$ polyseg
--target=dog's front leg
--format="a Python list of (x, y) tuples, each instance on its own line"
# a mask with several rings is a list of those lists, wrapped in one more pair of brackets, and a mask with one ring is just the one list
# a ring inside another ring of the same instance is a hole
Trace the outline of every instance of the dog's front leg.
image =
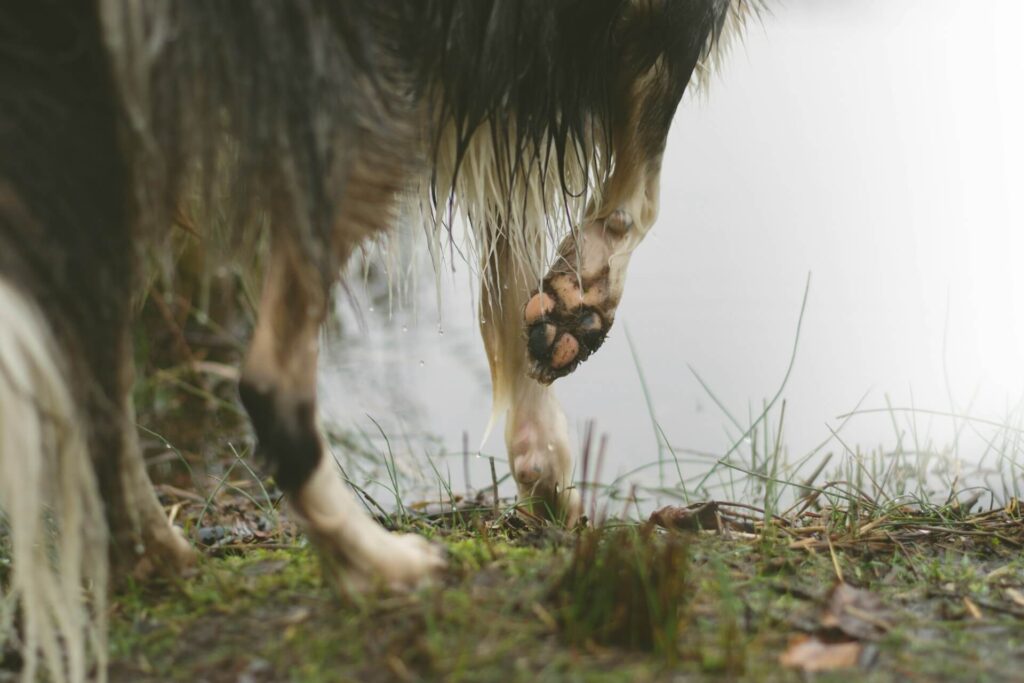
[(504, 235), (499, 235), (495, 248), (486, 252), (492, 255), (484, 265), (485, 274), (481, 296), (481, 331), (491, 370), (496, 412), (504, 411), (506, 416), (505, 438), (511, 473), (517, 485), (519, 498), (537, 513), (573, 526), (580, 517), (580, 498), (572, 483), (573, 465), (566, 418), (552, 387), (537, 382), (528, 375), (527, 341), (522, 332), (522, 311), (529, 294), (530, 282), (536, 282), (534, 264), (522, 262), (529, 257), (521, 253), (515, 257)]
[(240, 393), (257, 435), (259, 452), (272, 468), (276, 479), (332, 569), (338, 569), (338, 577), (344, 588), (358, 590), (376, 585), (398, 590), (413, 588), (435, 575), (444, 565), (439, 550), (419, 535), (389, 533), (367, 515), (344, 483), (333, 458), (325, 454), (316, 423), (316, 376), (319, 328), (327, 310), (327, 282), (299, 256), (299, 249), (288, 239), (279, 239), (275, 244), (262, 295), (258, 325), (244, 367)]
[(655, 64), (645, 72), (624, 78), (610, 117), (612, 163), (612, 173), (597, 193), (586, 218), (559, 246), (558, 257), (524, 307), (522, 316), (528, 338), (529, 373), (540, 382), (549, 383), (570, 373), (602, 345), (612, 325), (623, 293), (630, 257), (652, 228), (658, 215), (661, 163), (671, 122), (689, 78)]

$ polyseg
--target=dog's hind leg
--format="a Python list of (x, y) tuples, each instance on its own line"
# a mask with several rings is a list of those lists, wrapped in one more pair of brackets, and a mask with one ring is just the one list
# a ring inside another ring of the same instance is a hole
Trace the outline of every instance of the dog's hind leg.
[[(148, 481), (139, 453), (130, 402), (132, 349), (129, 330), (136, 250), (126, 199), (129, 175), (116, 137), (119, 115), (94, 3), (38, 2), (4, 6), (0, 25), (0, 173), (0, 502), (13, 553), (0, 581), (0, 650), (19, 648), (23, 665), (20, 680), (79, 681), (105, 679), (107, 592), (111, 559), (116, 573), (148, 559), (150, 566), (175, 567), (192, 556), (187, 545), (171, 528)], [(19, 614), (20, 627), (13, 628), (13, 615)]]
[(173, 574), (195, 563), (195, 552), (179, 530), (171, 525), (155, 493), (141, 453), (132, 398), (134, 367), (128, 298), (129, 290), (105, 292), (108, 308), (105, 323), (82, 335), (72, 352), (74, 370), (83, 386), (80, 397), (89, 426), (89, 449), (92, 454), (110, 536), (110, 555), (114, 580), (128, 575), (143, 578), (156, 573)]
[(106, 455), (97, 464), (100, 486), (106, 505), (112, 545), (111, 551), (115, 572), (122, 575), (129, 573), (137, 578), (158, 574), (176, 573), (195, 562), (195, 552), (179, 530), (171, 525), (157, 497), (146, 469), (139, 445), (132, 394), (134, 379), (133, 352), (127, 320), (121, 330), (114, 330), (107, 343), (120, 350), (118, 364), (102, 382), (110, 387), (108, 396), (97, 396), (94, 400), (103, 404), (98, 409), (111, 415), (104, 428), (94, 428), (95, 450)]
[[(332, 568), (337, 566), (343, 587), (357, 590), (379, 584), (395, 590), (414, 588), (444, 567), (439, 551), (421, 536), (388, 533), (363, 510), (343, 481), (334, 458), (325, 453), (316, 422), (316, 378), (319, 328), (327, 313), (328, 289), (334, 278), (324, 276), (301, 256), (299, 246), (283, 232), (276, 232), (261, 299), (258, 324), (244, 367), (239, 393), (256, 430), (260, 455), (271, 465), (273, 474)], [(340, 252), (346, 256), (353, 245), (344, 240)]]
[(516, 482), (520, 500), (529, 503), (534, 511), (573, 527), (580, 516), (580, 498), (572, 483), (573, 465), (566, 418), (552, 387), (536, 382), (528, 376), (526, 340), (522, 333), (522, 311), (529, 294), (530, 283), (537, 281), (527, 273), (533, 271), (516, 262), (503, 236), (498, 236), (490, 260), (486, 263), (481, 292), (481, 331), (492, 374), (495, 412), (506, 411), (505, 439), (511, 472)]

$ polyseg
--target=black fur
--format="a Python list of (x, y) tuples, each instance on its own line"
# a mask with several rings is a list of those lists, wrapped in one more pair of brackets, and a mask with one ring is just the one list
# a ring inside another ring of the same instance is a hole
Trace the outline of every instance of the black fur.
[(86, 5), (50, 0), (13, 4), (0, 8), (0, 273), (24, 287), (49, 315), (60, 342), (90, 353), (90, 363), (100, 372), (118, 367), (112, 335), (126, 318), (128, 295), (133, 283), (133, 243), (125, 214), (128, 183), (126, 167), (116, 139), (119, 111), (95, 14)]
[(42, 0), (35, 2), (4, 4), (0, 11), (0, 275), (21, 288), (43, 311), (67, 362), (70, 389), (82, 413), (115, 544), (131, 549), (133, 540), (119, 537), (121, 528), (112, 521), (129, 517), (121, 473), (125, 434), (136, 429), (124, 409), (134, 381), (130, 369), (130, 298), (136, 282), (134, 234), (127, 217), (129, 182), (128, 169), (116, 137), (121, 115), (95, 10), (85, 3)]
[[(323, 246), (345, 191), (345, 169), (358, 147), (383, 167), (398, 162), (408, 173), (428, 172), (440, 132), (449, 123), (456, 129), (456, 156), (460, 160), (472, 135), (484, 125), (493, 137), (504, 182), (510, 190), (542, 150), (554, 150), (554, 162), (564, 169), (570, 157), (602, 155), (598, 167), (608, 172), (616, 110), (622, 109), (626, 85), (657, 62), (665, 73), (663, 101), (648, 116), (655, 140), (664, 133), (697, 61), (708, 50), (731, 2), (725, 0), (314, 0), (233, 1), (223, 2), (125, 2), (114, 22), (120, 31), (133, 22), (150, 28), (141, 34), (124, 33), (114, 60), (127, 107), (130, 142), (143, 183), (137, 185), (146, 212), (161, 229), (190, 174), (198, 173), (201, 188), (220, 188), (243, 220), (268, 213), (291, 225), (307, 246), (308, 255), (330, 271), (336, 269)], [(565, 194), (580, 195), (589, 189), (562, 183)], [(450, 178), (434, 178), (436, 186), (450, 188)], [(513, 207), (519, 199), (510, 195), (505, 198)], [(440, 205), (452, 198), (434, 195)]]
[(297, 401), (281, 406), (280, 397), (243, 380), (239, 387), (240, 398), (249, 416), (258, 439), (259, 454), (271, 467), (276, 481), (283, 491), (294, 494), (306, 482), (319, 463), (322, 456), (320, 442), (316, 426), (315, 404), (311, 401)]
[[(326, 312), (327, 293), (349, 253), (366, 237), (387, 227), (397, 194), (425, 186), (436, 215), (443, 217), (456, 199), (455, 182), (475, 135), (489, 135), (495, 155), (495, 225), (523, 225), (511, 219), (525, 202), (523, 177), (557, 179), (544, 195), (548, 215), (586, 205), (593, 187), (643, 169), (661, 154), (674, 111), (698, 64), (714, 45), (732, 6), (757, 6), (762, 0), (18, 0), (0, 3), (0, 278), (18, 287), (43, 313), (63, 353), (69, 385), (84, 422), (107, 517), (115, 577), (145, 564), (172, 571), (188, 560), (186, 544), (171, 531), (141, 462), (132, 407), (131, 305), (146, 253), (157, 251), (183, 208), (208, 237), (220, 235), (232, 250), (267, 233), (280, 283), (257, 337), (269, 347), (249, 357), (275, 366), (246, 368), (268, 384), (241, 382), (240, 395), (278, 484), (301, 505), (303, 487), (324, 456), (315, 423), (314, 350), (316, 325)], [(602, 343), (609, 322), (596, 326), (584, 309), (574, 314), (581, 345), (577, 364)], [(535, 355), (548, 352), (545, 335), (532, 332), (527, 343)], [(503, 246), (482, 245), (481, 261), (493, 262)], [(339, 537), (329, 551), (344, 556)], [(31, 457), (21, 453), (0, 453), (1, 458)], [(454, 166), (437, 162), (454, 155)]]
[[(455, 127), (455, 159), (462, 160), (471, 136), (482, 127), (492, 136), (509, 212), (524, 200), (512, 191), (520, 174), (551, 159), (561, 170), (580, 157), (599, 174), (574, 187), (562, 172), (561, 193), (579, 197), (614, 168), (615, 137), (632, 106), (632, 83), (654, 65), (658, 71), (643, 99), (640, 143), (649, 157), (660, 153), (674, 111), (696, 65), (713, 44), (731, 3), (726, 0), (42, 0), (0, 6), (0, 275), (20, 285), (43, 310), (66, 352), (91, 429), (101, 475), (116, 497), (119, 439), (132, 426), (123, 406), (130, 391), (129, 303), (143, 246), (157, 244), (182, 204), (207, 208), (199, 223), (251, 230), (270, 224), (276, 242), (289, 244), (323, 283), (331, 283), (349, 250), (333, 244), (339, 222), (346, 222), (349, 243), (386, 226), (388, 218), (347, 191), (356, 177), (392, 195), (423, 174), (433, 179), (435, 205), (448, 205), (452, 178), (438, 178), (434, 164), (445, 126)], [(272, 397), (241, 389), (264, 449), (274, 449), (281, 485), (296, 490), (315, 464), (311, 405), (284, 416)]]

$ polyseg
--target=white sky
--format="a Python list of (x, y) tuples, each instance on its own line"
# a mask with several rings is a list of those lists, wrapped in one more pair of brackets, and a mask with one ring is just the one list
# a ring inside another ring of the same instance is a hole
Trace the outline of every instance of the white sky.
[[(557, 387), (576, 430), (589, 418), (611, 436), (611, 474), (654, 457), (654, 435), (622, 328), (629, 326), (646, 371), (656, 412), (673, 443), (720, 452), (727, 444), (721, 416), (686, 368), (692, 365), (739, 418), (775, 392), (788, 360), (806, 275), (814, 274), (801, 348), (787, 392), (787, 443), (797, 456), (829, 434), (826, 426), (870, 390), (865, 407), (882, 407), (886, 393), (897, 404), (948, 410), (943, 367), (943, 341), (948, 299), (949, 333), (945, 358), (955, 404), (962, 410), (977, 389), (974, 413), (999, 418), (1024, 392), (1024, 108), (1024, 3), (1017, 0), (788, 0), (734, 52), (706, 98), (685, 102), (674, 125), (662, 175), (662, 211), (658, 224), (634, 257), (622, 307), (610, 342), (574, 375)], [(401, 323), (368, 332), (362, 347), (351, 344), (340, 362), (366, 372), (366, 355), (373, 351), (389, 386), (415, 406), (424, 427), (458, 449), (465, 429), (475, 446), (490, 413), (486, 368), (463, 289), (445, 309), (445, 337), (437, 338), (433, 319), (406, 334), (397, 331)], [(890, 419), (864, 417), (848, 426), (847, 440), (869, 448), (894, 441)], [(337, 366), (324, 374), (330, 419), (352, 411), (330, 379)], [(391, 399), (360, 396), (358, 410), (386, 418), (397, 408)], [(378, 351), (397, 339), (401, 352), (384, 358)], [(493, 437), (488, 450), (500, 454), (500, 440)]]

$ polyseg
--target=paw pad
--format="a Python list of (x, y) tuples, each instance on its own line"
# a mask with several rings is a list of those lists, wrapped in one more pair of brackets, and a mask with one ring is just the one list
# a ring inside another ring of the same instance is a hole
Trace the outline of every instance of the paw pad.
[(542, 286), (526, 303), (523, 314), (526, 330), (530, 375), (542, 383), (549, 383), (570, 373), (602, 345), (611, 326), (621, 291), (613, 292), (610, 278), (612, 266), (609, 258), (619, 240), (634, 227), (633, 217), (620, 208), (599, 221), (591, 222), (566, 239), (560, 247), (561, 256), (544, 279)]

